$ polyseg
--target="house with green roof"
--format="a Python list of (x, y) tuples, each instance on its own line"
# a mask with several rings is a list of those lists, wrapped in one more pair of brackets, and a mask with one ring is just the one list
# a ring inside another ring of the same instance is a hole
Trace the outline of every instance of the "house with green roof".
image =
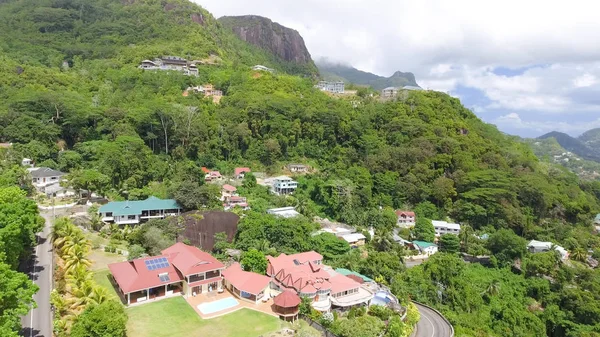
[(365, 282), (373, 282), (374, 280), (366, 276), (356, 272), (343, 268), (336, 268), (335, 271), (345, 276), (349, 276), (352, 275), (362, 279)]
[(412, 241), (412, 246), (413, 244), (414, 249), (418, 250), (423, 254), (430, 255), (434, 254), (438, 252), (438, 247), (436, 244), (428, 242), (414, 240), (416, 241)]
[(183, 210), (176, 200), (172, 199), (160, 199), (152, 196), (145, 200), (133, 201), (116, 201), (110, 202), (100, 207), (98, 212), (104, 223), (114, 223), (120, 225), (132, 225), (141, 223), (151, 219), (162, 219), (168, 216), (175, 216), (180, 214)]

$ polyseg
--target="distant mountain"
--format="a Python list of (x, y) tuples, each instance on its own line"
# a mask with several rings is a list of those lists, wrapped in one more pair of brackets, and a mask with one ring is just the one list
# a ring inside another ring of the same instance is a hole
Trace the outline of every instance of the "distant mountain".
[(594, 144), (599, 141), (600, 129), (595, 129), (587, 132), (578, 138), (572, 137), (565, 133), (554, 131), (538, 137), (540, 139), (554, 138), (558, 143), (561, 146), (565, 149), (584, 159), (600, 162), (600, 148), (595, 146), (592, 147), (587, 144)]
[(418, 86), (414, 74), (407, 72), (396, 71), (392, 76), (386, 78), (375, 74), (359, 70), (350, 66), (332, 63), (322, 59), (316, 61), (316, 64), (322, 77), (326, 80), (335, 81), (342, 81), (359, 85), (369, 86), (376, 90), (380, 90), (391, 86), (395, 87), (410, 86)]
[(264, 17), (252, 15), (247, 15), (243, 16), (225, 16), (217, 19), (225, 28), (229, 29), (240, 39), (250, 44), (258, 47), (270, 53), (286, 63), (287, 67), (287, 71), (292, 73), (316, 76), (318, 71), (314, 63), (302, 37), (297, 31), (283, 26)]
[(588, 146), (589, 148), (594, 149), (597, 151), (600, 151), (600, 128), (596, 128), (588, 131), (579, 136), (578, 139)]

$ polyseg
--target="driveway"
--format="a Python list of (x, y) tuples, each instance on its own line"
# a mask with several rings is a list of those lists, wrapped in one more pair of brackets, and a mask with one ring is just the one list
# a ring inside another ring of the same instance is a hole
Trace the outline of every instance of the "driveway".
[(30, 260), (22, 266), (22, 272), (26, 272), (39, 288), (39, 290), (33, 297), (37, 305), (37, 308), (32, 309), (28, 314), (22, 317), (22, 326), (21, 335), (27, 337), (52, 337), (52, 316), (50, 302), (50, 293), (52, 289), (52, 248), (50, 242), (50, 231), (53, 214), (52, 210), (40, 213), (46, 221), (44, 229), (37, 235), (37, 246), (34, 247)]
[(453, 337), (453, 330), (450, 324), (439, 314), (433, 310), (421, 305), (415, 303), (420, 313), (421, 317), (411, 337)]

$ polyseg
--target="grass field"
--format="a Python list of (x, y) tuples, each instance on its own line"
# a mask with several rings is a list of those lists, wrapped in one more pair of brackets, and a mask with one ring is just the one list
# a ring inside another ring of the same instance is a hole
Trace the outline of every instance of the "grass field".
[(88, 258), (93, 262), (90, 268), (92, 271), (103, 270), (108, 269), (108, 264), (125, 261), (126, 257), (118, 254), (105, 252), (99, 249), (94, 249), (88, 254)]
[(107, 289), (109, 293), (110, 294), (114, 296), (118, 299), (118, 297), (117, 293), (115, 289), (110, 282), (109, 278), (109, 273), (110, 273), (108, 269), (104, 269), (106, 270), (102, 270), (94, 272), (93, 277), (94, 280), (98, 285), (103, 287)]
[(144, 337), (174, 337), (183, 336), (222, 337), (255, 337), (273, 332), (281, 328), (284, 323), (275, 317), (249, 309), (242, 309), (226, 315), (207, 320), (201, 319), (191, 306), (181, 297), (175, 297), (126, 309), (129, 319), (127, 328), (129, 336)]

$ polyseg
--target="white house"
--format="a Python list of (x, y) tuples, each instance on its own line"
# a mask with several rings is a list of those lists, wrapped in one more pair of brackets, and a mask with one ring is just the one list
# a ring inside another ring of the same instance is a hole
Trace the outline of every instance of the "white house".
[(293, 173), (307, 173), (309, 170), (308, 166), (301, 164), (291, 164), (287, 165), (288, 170)]
[(28, 158), (23, 158), (21, 164), (23, 166), (29, 167), (33, 167), (34, 165), (33, 160)]
[(415, 249), (419, 250), (421, 254), (430, 255), (432, 255), (438, 252), (438, 246), (433, 243), (421, 241), (412, 241), (412, 245), (413, 245)]
[(180, 214), (183, 209), (174, 199), (160, 199), (152, 196), (145, 200), (135, 201), (115, 201), (107, 203), (99, 208), (98, 213), (101, 217), (103, 222), (108, 223), (115, 223), (120, 225), (135, 224), (151, 219), (162, 219), (168, 216), (175, 216)]
[(258, 71), (265, 71), (273, 73), (274, 71), (274, 69), (266, 67), (267, 66), (260, 65), (256, 65), (252, 67), (253, 70)]
[(237, 196), (237, 188), (233, 186), (228, 184), (224, 184), (222, 187), (222, 194), (221, 199), (222, 201), (226, 201), (233, 196)]
[(361, 233), (354, 233), (350, 234), (346, 234), (340, 237), (350, 244), (351, 247), (356, 247), (361, 246), (365, 244), (366, 237)]
[(460, 232), (460, 228), (461, 230), (460, 224), (453, 223), (449, 223), (445, 221), (432, 220), (432, 223), (434, 227), (436, 236), (440, 236), (446, 234), (453, 234), (458, 235)]
[(397, 96), (398, 93), (400, 89), (397, 87), (387, 87), (382, 90), (381, 95), (382, 98), (391, 98)]
[(290, 218), (295, 217), (301, 215), (295, 209), (295, 207), (281, 207), (283, 208), (278, 208), (268, 209), (266, 213), (286, 218)]
[(274, 179), (272, 188), (273, 192), (279, 195), (284, 194), (289, 194), (293, 193), (296, 189), (298, 185), (298, 183), (289, 177), (287, 176), (280, 176), (275, 178)]
[(317, 88), (321, 90), (321, 91), (325, 91), (333, 93), (344, 93), (344, 89), (345, 85), (344, 82), (340, 81), (333, 82), (325, 81), (319, 81), (317, 85), (315, 85), (315, 88)]
[(568, 259), (569, 254), (566, 249), (558, 245), (553, 244), (552, 242), (547, 242), (532, 240), (528, 243), (527, 248), (531, 253), (548, 252), (554, 247), (554, 250), (558, 252), (561, 256), (561, 260), (565, 260)]
[(32, 184), (38, 189), (42, 189), (49, 185), (58, 184), (62, 179), (65, 173), (49, 168), (45, 167), (38, 167), (36, 168), (29, 168), (27, 169), (32, 180)]

